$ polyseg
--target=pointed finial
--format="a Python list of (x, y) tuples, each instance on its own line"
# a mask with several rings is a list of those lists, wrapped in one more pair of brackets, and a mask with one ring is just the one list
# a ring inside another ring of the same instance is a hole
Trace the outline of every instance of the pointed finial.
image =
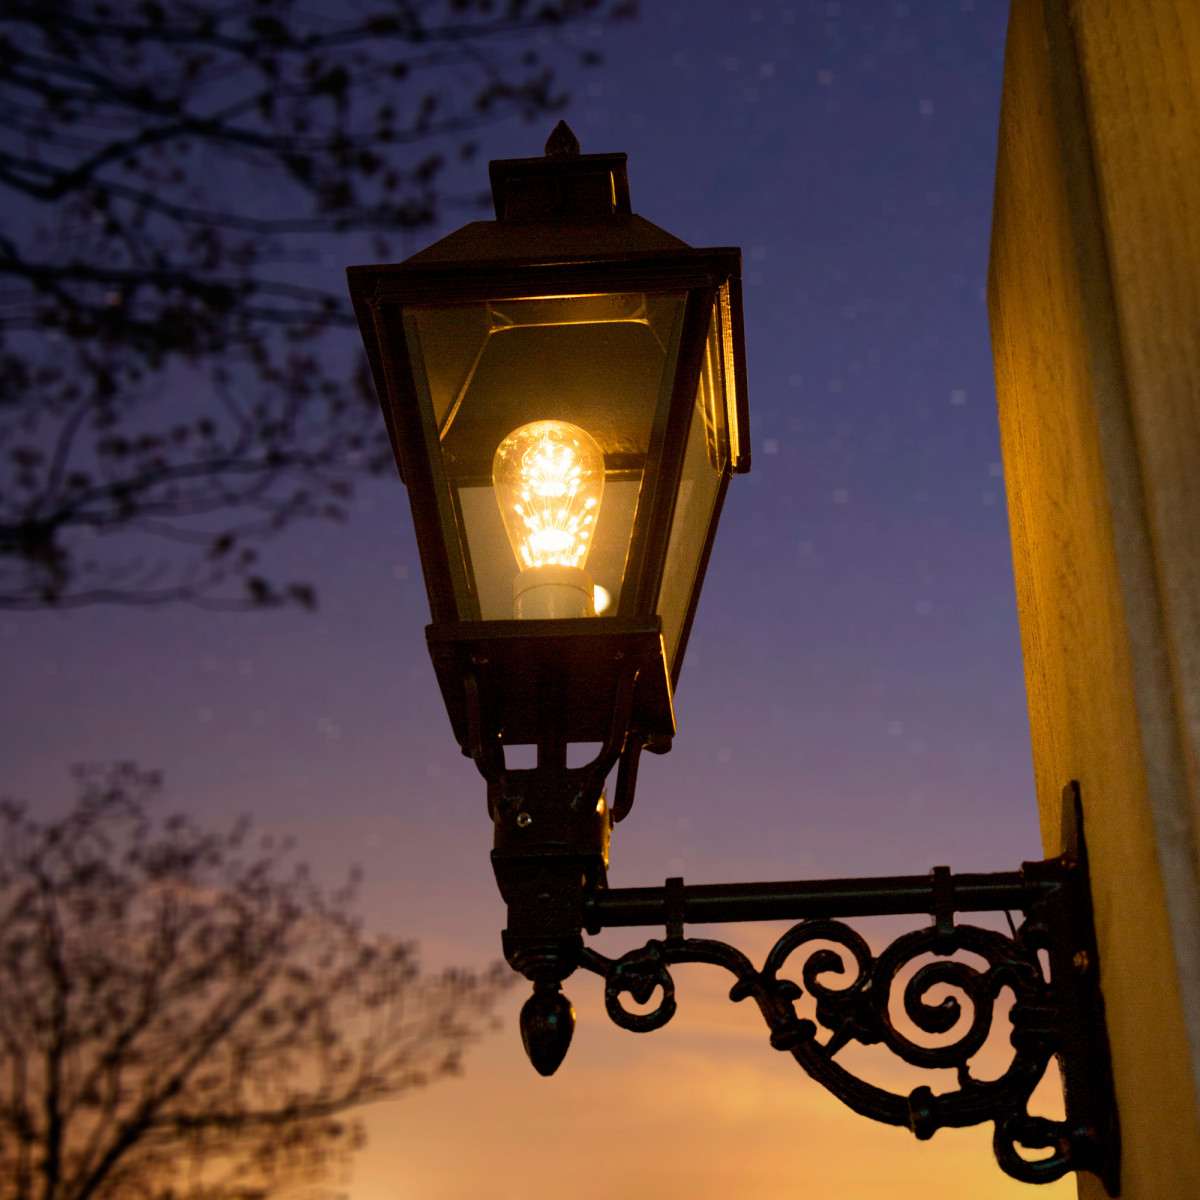
[(577, 157), (580, 152), (580, 146), (577, 138), (564, 120), (560, 120), (550, 135), (545, 145), (544, 153), (547, 158), (566, 158)]
[(546, 1076), (552, 1075), (563, 1060), (571, 1042), (575, 1021), (575, 1014), (572, 1004), (562, 993), (560, 982), (543, 980), (535, 983), (534, 991), (521, 1010), (520, 1025), (523, 1044), (530, 1061), (539, 1074)]

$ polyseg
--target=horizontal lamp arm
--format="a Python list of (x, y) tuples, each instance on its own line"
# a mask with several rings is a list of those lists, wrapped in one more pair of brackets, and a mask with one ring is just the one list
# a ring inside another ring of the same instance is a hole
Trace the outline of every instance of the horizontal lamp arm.
[[(677, 877), (658, 888), (591, 889), (581, 909), (588, 933), (616, 927), (659, 926), (666, 932), (614, 960), (584, 945), (575, 964), (605, 979), (605, 1006), (614, 1023), (633, 1032), (648, 1032), (669, 1023), (676, 1010), (672, 966), (705, 962), (734, 976), (731, 1000), (754, 999), (767, 1024), (772, 1047), (791, 1054), (808, 1074), (851, 1109), (877, 1122), (905, 1126), (923, 1140), (941, 1128), (994, 1123), (993, 1150), (1003, 1172), (1026, 1183), (1048, 1183), (1073, 1170), (1094, 1173), (1110, 1197), (1120, 1192), (1120, 1144), (1077, 783), (1064, 789), (1064, 854), (1008, 872), (954, 875), (938, 866), (927, 875), (687, 886)], [(936, 1092), (922, 1084), (907, 1094), (890, 1092), (855, 1075), (836, 1055), (849, 1043), (882, 1044), (899, 1060), (919, 1069), (955, 1071), (958, 1086)], [(726, 941), (684, 937), (684, 925), (769, 920), (794, 921), (758, 967)], [(1001, 1076), (983, 1079), (972, 1074), (972, 1061), (987, 1040), (1005, 991), (1013, 997), (1007, 1014), (1013, 1058)], [(931, 923), (897, 937), (876, 953), (845, 918), (929, 913)], [(1059, 1060), (1067, 1119), (1053, 1120), (1030, 1112), (1031, 1098), (1052, 1057)], [(956, 913), (1004, 912), (1010, 932), (954, 922)], [(914, 1039), (893, 1018), (901, 1006), (911, 1026), (937, 1040)], [(796, 1004), (807, 996), (810, 1012), (797, 1011)], [(526, 1038), (532, 1056), (538, 1038)]]
[(661, 887), (602, 889), (591, 896), (584, 909), (585, 927), (590, 934), (605, 928), (668, 925), (674, 904), (683, 923), (692, 924), (912, 914), (929, 914), (938, 919), (955, 912), (1028, 911), (1060, 886), (1056, 879), (1033, 876), (1024, 871), (951, 875), (948, 868), (936, 867), (929, 874), (858, 879), (688, 885), (674, 879)]

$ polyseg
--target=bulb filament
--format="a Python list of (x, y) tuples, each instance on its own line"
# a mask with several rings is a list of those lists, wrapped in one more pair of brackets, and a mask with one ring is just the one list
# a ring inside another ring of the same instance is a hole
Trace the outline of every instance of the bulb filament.
[(562, 421), (537, 421), (517, 429), (502, 442), (494, 457), (493, 478), (504, 522), (518, 562), (523, 569), (553, 565), (583, 568), (590, 548), (604, 482), (602, 453), (594, 439), (581, 428)]

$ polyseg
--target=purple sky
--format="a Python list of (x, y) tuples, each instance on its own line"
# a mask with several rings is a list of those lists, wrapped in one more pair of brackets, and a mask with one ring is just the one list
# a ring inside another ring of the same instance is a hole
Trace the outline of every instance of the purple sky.
[[(671, 755), (643, 762), (635, 811), (614, 833), (611, 883), (627, 887), (682, 873), (689, 882), (921, 872), (940, 862), (961, 870), (1006, 870), (1040, 856), (984, 297), (1006, 9), (1004, 0), (785, 0), (643, 0), (641, 21), (614, 32), (587, 32), (607, 58), (566, 114), (586, 152), (627, 150), (633, 210), (693, 244), (742, 246), (754, 472), (733, 480), (676, 698), (679, 733)], [(3, 790), (47, 806), (65, 801), (71, 762), (128, 758), (166, 771), (170, 802), (221, 821), (241, 812), (299, 837), (301, 853), (332, 879), (361, 862), (369, 924), (421, 940), (431, 964), (481, 963), (498, 955), (503, 913), (490, 873), (483, 783), (455, 745), (422, 642), (427, 613), (403, 486), (390, 480), (363, 489), (350, 525), (303, 529), (283, 549), (288, 575), (315, 579), (324, 599), (318, 615), (108, 611), (6, 616), (0, 624), (7, 686), (0, 690)], [(645, 1039), (611, 1028), (594, 977), (567, 981), (581, 1021), (574, 1048), (554, 1081), (539, 1080), (521, 1058), (513, 1004), (502, 1031), (469, 1060), (466, 1077), (382, 1110), (351, 1196), (451, 1200), (460, 1197), (723, 1195), (846, 1197), (963, 1196), (961, 1171), (970, 1171), (972, 1198), (1025, 1194), (992, 1165), (988, 1134), (941, 1133), (929, 1145), (847, 1114), (769, 1046), (756, 1014), (733, 1009), (710, 970), (681, 972), (678, 1025)], [(495, 131), (489, 157), (538, 154), (549, 129), (516, 126)], [(358, 258), (333, 242), (320, 252), (337, 271)], [(763, 931), (740, 930), (742, 945), (765, 949)], [(605, 945), (628, 947), (643, 939), (630, 931)], [(485, 186), (482, 162), (466, 183)]]

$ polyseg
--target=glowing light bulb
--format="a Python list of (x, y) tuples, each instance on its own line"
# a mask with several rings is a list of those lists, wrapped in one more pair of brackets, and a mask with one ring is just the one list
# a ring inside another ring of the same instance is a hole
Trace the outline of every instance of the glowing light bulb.
[(493, 459), (493, 485), (506, 531), (521, 571), (514, 583), (514, 615), (519, 617), (594, 616), (594, 584), (584, 569), (593, 538), (604, 486), (604, 456), (597, 442), (584, 429), (564, 421), (544, 420), (529, 423), (513, 431), (500, 444)]

